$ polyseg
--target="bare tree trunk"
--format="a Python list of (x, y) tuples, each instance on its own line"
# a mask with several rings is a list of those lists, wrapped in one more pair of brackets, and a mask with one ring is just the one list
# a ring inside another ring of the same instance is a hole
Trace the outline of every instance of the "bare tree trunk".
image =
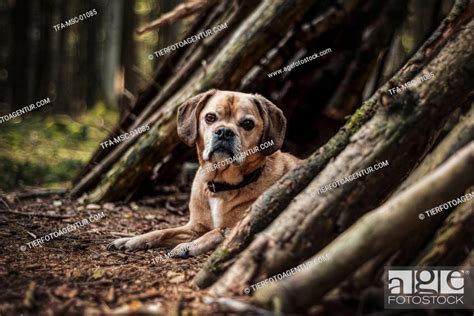
[(25, 86), (25, 80), (28, 80), (27, 75), (27, 70), (25, 66), (25, 61), (28, 60), (28, 51), (29, 43), (28, 38), (29, 20), (25, 21), (25, 17), (29, 9), (26, 1), (17, 1), (13, 7), (11, 16), (12, 22), (12, 29), (14, 41), (11, 49), (14, 53), (12, 56), (12, 60), (9, 71), (13, 83), (11, 87), (12, 91), (12, 101), (14, 109), (17, 109), (23, 105), (28, 104), (28, 96), (25, 92), (23, 87)]
[(109, 0), (103, 13), (103, 22), (105, 25), (105, 39), (103, 43), (103, 50), (104, 50), (102, 63), (103, 68), (100, 74), (101, 76), (101, 83), (102, 91), (106, 104), (111, 107), (116, 108), (117, 106), (117, 97), (115, 87), (116, 79), (119, 68), (120, 60), (119, 52), (121, 47), (123, 14), (123, 2), (119, 1)]
[[(166, 82), (166, 78), (170, 77), (174, 68), (180, 59), (189, 47), (183, 49), (162, 57), (158, 62), (157, 69), (155, 73), (153, 82), (139, 92), (133, 106), (128, 113), (124, 114), (116, 128), (103, 139), (106, 140), (113, 138), (126, 131), (130, 131), (130, 127), (136, 119), (139, 114), (149, 105), (149, 103), (158, 92), (158, 90)], [(113, 147), (105, 148), (98, 147), (87, 165), (86, 164), (73, 181), (73, 184), (76, 185), (87, 175), (90, 171), (110, 153), (113, 151)], [(216, 14), (213, 14), (221, 8), (218, 8), (210, 14), (209, 19), (207, 14), (197, 20), (190, 28), (183, 38), (186, 38), (196, 33), (201, 22), (209, 20), (212, 22)], [(94, 59), (95, 36), (96, 32), (92, 27), (89, 31), (89, 43), (93, 43), (88, 48), (88, 56)], [(81, 191), (76, 194), (81, 194), (95, 185), (99, 182), (100, 177), (98, 174), (89, 181), (87, 181), (87, 185), (83, 185)], [(89, 83), (91, 83), (88, 91), (92, 92), (89, 97), (93, 100), (97, 99), (98, 94), (97, 89), (97, 84), (94, 84), (94, 78), (90, 78)], [(101, 170), (106, 171), (118, 158), (116, 157), (112, 160), (109, 159), (107, 164), (101, 164)], [(124, 147), (122, 151), (123, 154), (128, 147)]]
[(7, 0), (0, 0), (0, 70), (0, 91), (0, 101), (2, 114), (4, 113), (8, 113), (12, 110), (9, 105), (11, 104), (11, 87), (7, 76), (4, 75), (9, 73), (11, 65), (8, 64), (11, 57), (12, 43), (12, 38), (11, 19), (10, 17), (12, 9), (12, 4)]

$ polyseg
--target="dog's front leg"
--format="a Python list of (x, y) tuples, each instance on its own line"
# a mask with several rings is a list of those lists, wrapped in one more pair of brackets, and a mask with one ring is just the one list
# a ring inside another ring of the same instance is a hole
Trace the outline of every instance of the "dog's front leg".
[(148, 233), (137, 236), (117, 239), (110, 243), (107, 248), (112, 249), (126, 250), (133, 251), (152, 248), (155, 247), (173, 247), (183, 242), (190, 241), (198, 237), (200, 235), (190, 226), (186, 225), (181, 227), (166, 229), (153, 231)]
[(197, 239), (191, 242), (186, 242), (180, 244), (170, 251), (168, 255), (173, 258), (186, 258), (203, 254), (209, 251), (214, 249), (224, 240), (226, 229), (222, 228), (217, 228), (208, 232)]

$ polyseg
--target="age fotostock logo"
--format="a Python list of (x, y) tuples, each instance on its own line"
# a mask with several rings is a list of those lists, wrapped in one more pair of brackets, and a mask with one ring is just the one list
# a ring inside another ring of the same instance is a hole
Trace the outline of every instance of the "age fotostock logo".
[(390, 267), (386, 272), (387, 279), (385, 280), (384, 299), (385, 308), (390, 309), (462, 309), (474, 307), (474, 291), (472, 269), (453, 267)]

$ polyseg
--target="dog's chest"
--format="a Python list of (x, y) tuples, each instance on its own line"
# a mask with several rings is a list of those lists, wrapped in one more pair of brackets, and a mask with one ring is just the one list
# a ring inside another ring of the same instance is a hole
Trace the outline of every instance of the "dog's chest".
[(209, 203), (210, 209), (213, 225), (214, 228), (218, 228), (221, 227), (223, 218), (222, 209), (223, 204), (223, 200), (218, 198), (209, 198)]

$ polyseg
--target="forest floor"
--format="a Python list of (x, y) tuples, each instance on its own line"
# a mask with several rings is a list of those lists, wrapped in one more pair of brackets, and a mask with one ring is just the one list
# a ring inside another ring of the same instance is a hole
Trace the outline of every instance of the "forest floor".
[[(165, 194), (128, 203), (87, 204), (58, 195), (43, 197), (25, 198), (23, 193), (0, 194), (0, 315), (114, 315), (135, 314), (188, 315), (191, 310), (193, 315), (235, 314), (228, 308), (209, 303), (207, 292), (193, 288), (192, 280), (210, 253), (194, 258), (183, 259), (163, 258), (169, 250), (165, 249), (152, 249), (133, 253), (107, 250), (108, 243), (117, 238), (130, 236), (152, 230), (178, 226), (186, 223), (188, 219), (187, 205), (189, 193), (172, 190)], [(360, 315), (363, 308), (354, 296), (346, 294), (341, 302), (340, 297), (334, 301), (329, 300), (312, 308), (306, 315)], [(93, 219), (88, 223), (75, 229), (36, 246), (31, 241), (61, 230), (85, 219)], [(467, 311), (461, 314), (419, 310), (415, 312), (408, 311), (402, 315), (472, 315)], [(377, 290), (371, 294), (378, 301), (381, 293)], [(249, 297), (243, 295), (239, 300), (246, 302)], [(100, 219), (98, 214), (104, 214)]]
[[(169, 312), (191, 306), (202, 299), (204, 293), (193, 290), (191, 281), (208, 255), (186, 259), (165, 259), (155, 264), (152, 259), (166, 255), (167, 249), (157, 249), (128, 253), (121, 251), (108, 251), (106, 245), (115, 238), (147, 232), (151, 230), (186, 224), (188, 217), (187, 211), (168, 210), (155, 197), (127, 204), (116, 204), (108, 203), (101, 205), (85, 204), (58, 196), (40, 197), (19, 200), (15, 193), (3, 197), (4, 203), (0, 201), (0, 248), (2, 253), (0, 260), (0, 315), (24, 315), (83, 314), (89, 315), (98, 313), (121, 314), (134, 311)], [(102, 212), (106, 216), (35, 247), (26, 245), (32, 241)], [(207, 314), (213, 310), (212, 304), (209, 309), (202, 312)]]

